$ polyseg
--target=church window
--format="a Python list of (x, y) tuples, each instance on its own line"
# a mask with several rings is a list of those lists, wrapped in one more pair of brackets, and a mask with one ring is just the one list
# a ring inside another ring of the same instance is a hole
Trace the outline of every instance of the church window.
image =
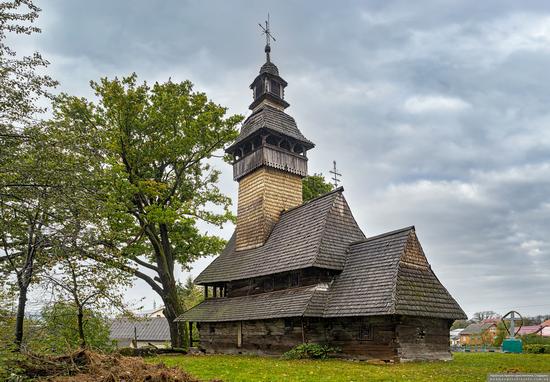
[(211, 334), (215, 334), (215, 325), (213, 324), (209, 324), (209, 333)]
[(300, 285), (300, 273), (298, 272), (292, 272), (290, 275), (290, 287), (296, 287)]
[(266, 143), (270, 145), (277, 146), (278, 142), (278, 139), (272, 135), (269, 135), (266, 139)]
[(365, 341), (372, 340), (373, 338), (373, 332), (372, 325), (370, 325), (366, 323), (362, 323), (360, 327), (359, 334), (359, 338), (357, 338), (361, 341)]
[(284, 320), (284, 328), (285, 334), (291, 333), (294, 327), (294, 323), (292, 319), (290, 318), (288, 318)]
[(289, 150), (290, 152), (291, 148), (289, 142), (287, 140), (283, 140), (281, 143), (280, 147), (286, 150)]
[(260, 82), (256, 85), (254, 93), (255, 99), (260, 96), (263, 92), (263, 89), (262, 82)]
[(264, 290), (267, 292), (272, 291), (274, 287), (273, 278), (270, 277), (270, 278), (265, 279), (264, 284)]
[(425, 339), (426, 333), (425, 329), (423, 328), (417, 328), (417, 332), (416, 336), (418, 341), (423, 341)]
[(280, 91), (280, 84), (277, 82), (273, 80), (271, 80), (270, 85), (270, 91), (271, 93), (276, 95), (280, 97), (281, 96)]

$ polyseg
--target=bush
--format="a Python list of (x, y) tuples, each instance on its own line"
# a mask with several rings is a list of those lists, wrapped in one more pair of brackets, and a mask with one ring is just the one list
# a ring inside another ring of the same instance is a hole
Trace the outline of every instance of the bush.
[(521, 338), (524, 344), (537, 344), (550, 345), (550, 337), (545, 337), (540, 335), (534, 334), (531, 334), (527, 335), (521, 336)]
[(283, 358), (288, 359), (326, 359), (330, 357), (330, 353), (336, 353), (341, 351), (341, 349), (325, 345), (305, 343), (296, 346), (283, 354)]
[(525, 353), (540, 354), (550, 354), (550, 345), (546, 344), (528, 344), (524, 345), (523, 349)]

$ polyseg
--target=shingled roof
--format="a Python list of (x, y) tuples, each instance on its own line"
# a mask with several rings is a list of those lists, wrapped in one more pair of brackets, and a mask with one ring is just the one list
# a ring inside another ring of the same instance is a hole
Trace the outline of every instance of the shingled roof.
[(136, 334), (139, 341), (170, 341), (170, 332), (167, 319), (163, 317), (154, 317), (156, 318), (136, 319), (120, 318), (113, 321), (110, 328), (110, 338), (113, 339), (124, 340), (133, 339)]
[[(360, 316), (397, 314), (455, 319), (467, 318), (465, 314), (457, 303), (439, 281), (431, 269), (416, 236), (414, 227), (408, 227), (362, 240), (346, 245), (347, 253), (338, 250), (333, 254), (309, 256), (310, 264), (343, 265), (342, 271), (328, 288), (320, 293), (314, 288), (299, 288), (250, 296), (207, 300), (184, 314), (180, 319), (194, 321), (228, 321), (296, 316), (329, 317)], [(271, 273), (281, 272), (284, 264), (290, 263), (296, 266), (302, 256), (276, 251), (286, 249), (280, 244), (270, 253), (278, 254), (279, 265), (270, 261), (265, 265), (262, 257), (251, 256), (245, 260), (252, 267), (251, 258), (260, 259), (253, 265)], [(320, 248), (337, 248), (343, 243), (336, 238), (347, 230), (336, 233), (332, 229), (326, 229), (328, 223), (334, 216), (327, 213), (323, 225), (316, 219), (312, 219), (314, 227), (326, 225), (322, 235), (325, 245), (313, 246)], [(340, 192), (334, 192), (312, 202), (310, 208), (314, 211), (325, 211), (330, 209), (326, 206), (339, 200), (345, 202)], [(242, 260), (240, 251), (237, 256), (226, 255), (223, 262), (218, 262), (220, 273), (244, 263), (224, 262), (227, 258)], [(312, 211), (307, 211), (304, 206), (288, 212), (309, 217)], [(330, 236), (334, 243), (326, 242), (328, 232), (336, 234)], [(290, 215), (292, 219), (286, 223), (292, 225), (298, 217)], [(250, 274), (259, 273), (248, 267)], [(307, 224), (308, 219), (304, 219), (302, 223)], [(205, 280), (207, 275), (200, 274)], [(301, 229), (298, 223), (296, 229)], [(306, 227), (305, 232), (312, 227)]]
[(264, 106), (252, 114), (244, 121), (239, 135), (231, 146), (226, 149), (227, 152), (231, 152), (233, 148), (245, 139), (250, 136), (255, 132), (261, 129), (265, 129), (291, 137), (299, 141), (309, 148), (314, 147), (314, 144), (303, 135), (298, 128), (294, 118), (282, 111), (269, 106)]
[(215, 298), (206, 300), (178, 317), (177, 321), (208, 322), (235, 321), (241, 320), (264, 319), (306, 316), (318, 316), (323, 309), (327, 293), (326, 287), (320, 286), (295, 288), (249, 296), (229, 298)]
[(457, 319), (467, 318), (465, 314), (457, 303), (439, 281), (429, 265), (415, 233), (415, 229), (412, 226), (373, 237), (351, 245), (345, 268), (335, 281), (331, 289), (324, 313), (324, 317), (352, 316), (362, 316), (386, 314), (396, 314)]
[(221, 255), (212, 262), (194, 281), (198, 284), (205, 284), (243, 279), (311, 267), (316, 267), (337, 270), (343, 270), (346, 257), (346, 251), (349, 244), (365, 237), (355, 221), (342, 193), (343, 188), (340, 188), (285, 212), (281, 216), (264, 245), (253, 249), (236, 251), (234, 234)]

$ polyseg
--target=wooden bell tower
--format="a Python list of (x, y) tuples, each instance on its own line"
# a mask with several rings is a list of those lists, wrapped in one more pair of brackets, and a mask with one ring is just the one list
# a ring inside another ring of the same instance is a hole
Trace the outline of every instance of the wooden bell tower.
[(302, 186), (301, 179), (307, 175), (307, 151), (315, 145), (302, 135), (292, 117), (283, 111), (290, 105), (284, 99), (284, 93), (287, 83), (279, 74), (277, 66), (271, 62), (270, 55), (271, 49), (269, 41), (272, 37), (269, 30), (269, 25), (266, 21), (266, 27), (262, 27), (266, 36), (266, 63), (261, 67), (260, 72), (250, 86), (253, 92), (253, 101), (249, 107), (253, 111), (243, 124), (238, 139), (225, 151), (234, 157), (233, 168), (234, 179), (239, 182), (236, 235), (236, 251), (257, 248), (264, 244), (282, 211), (302, 204)]

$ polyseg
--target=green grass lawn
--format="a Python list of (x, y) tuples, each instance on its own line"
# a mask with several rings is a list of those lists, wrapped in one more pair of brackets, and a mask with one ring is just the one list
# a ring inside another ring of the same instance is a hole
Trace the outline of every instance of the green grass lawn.
[(219, 355), (197, 356), (158, 356), (151, 361), (156, 362), (164, 362), (167, 366), (179, 366), (196, 377), (203, 380), (220, 379), (225, 382), (296, 381), (344, 381), (348, 382), (357, 381), (485, 381), (488, 373), (550, 373), (550, 355), (541, 354), (456, 353), (452, 362), (431, 362), (378, 365), (361, 362), (333, 359), (324, 361), (302, 360), (282, 360), (277, 358)]

